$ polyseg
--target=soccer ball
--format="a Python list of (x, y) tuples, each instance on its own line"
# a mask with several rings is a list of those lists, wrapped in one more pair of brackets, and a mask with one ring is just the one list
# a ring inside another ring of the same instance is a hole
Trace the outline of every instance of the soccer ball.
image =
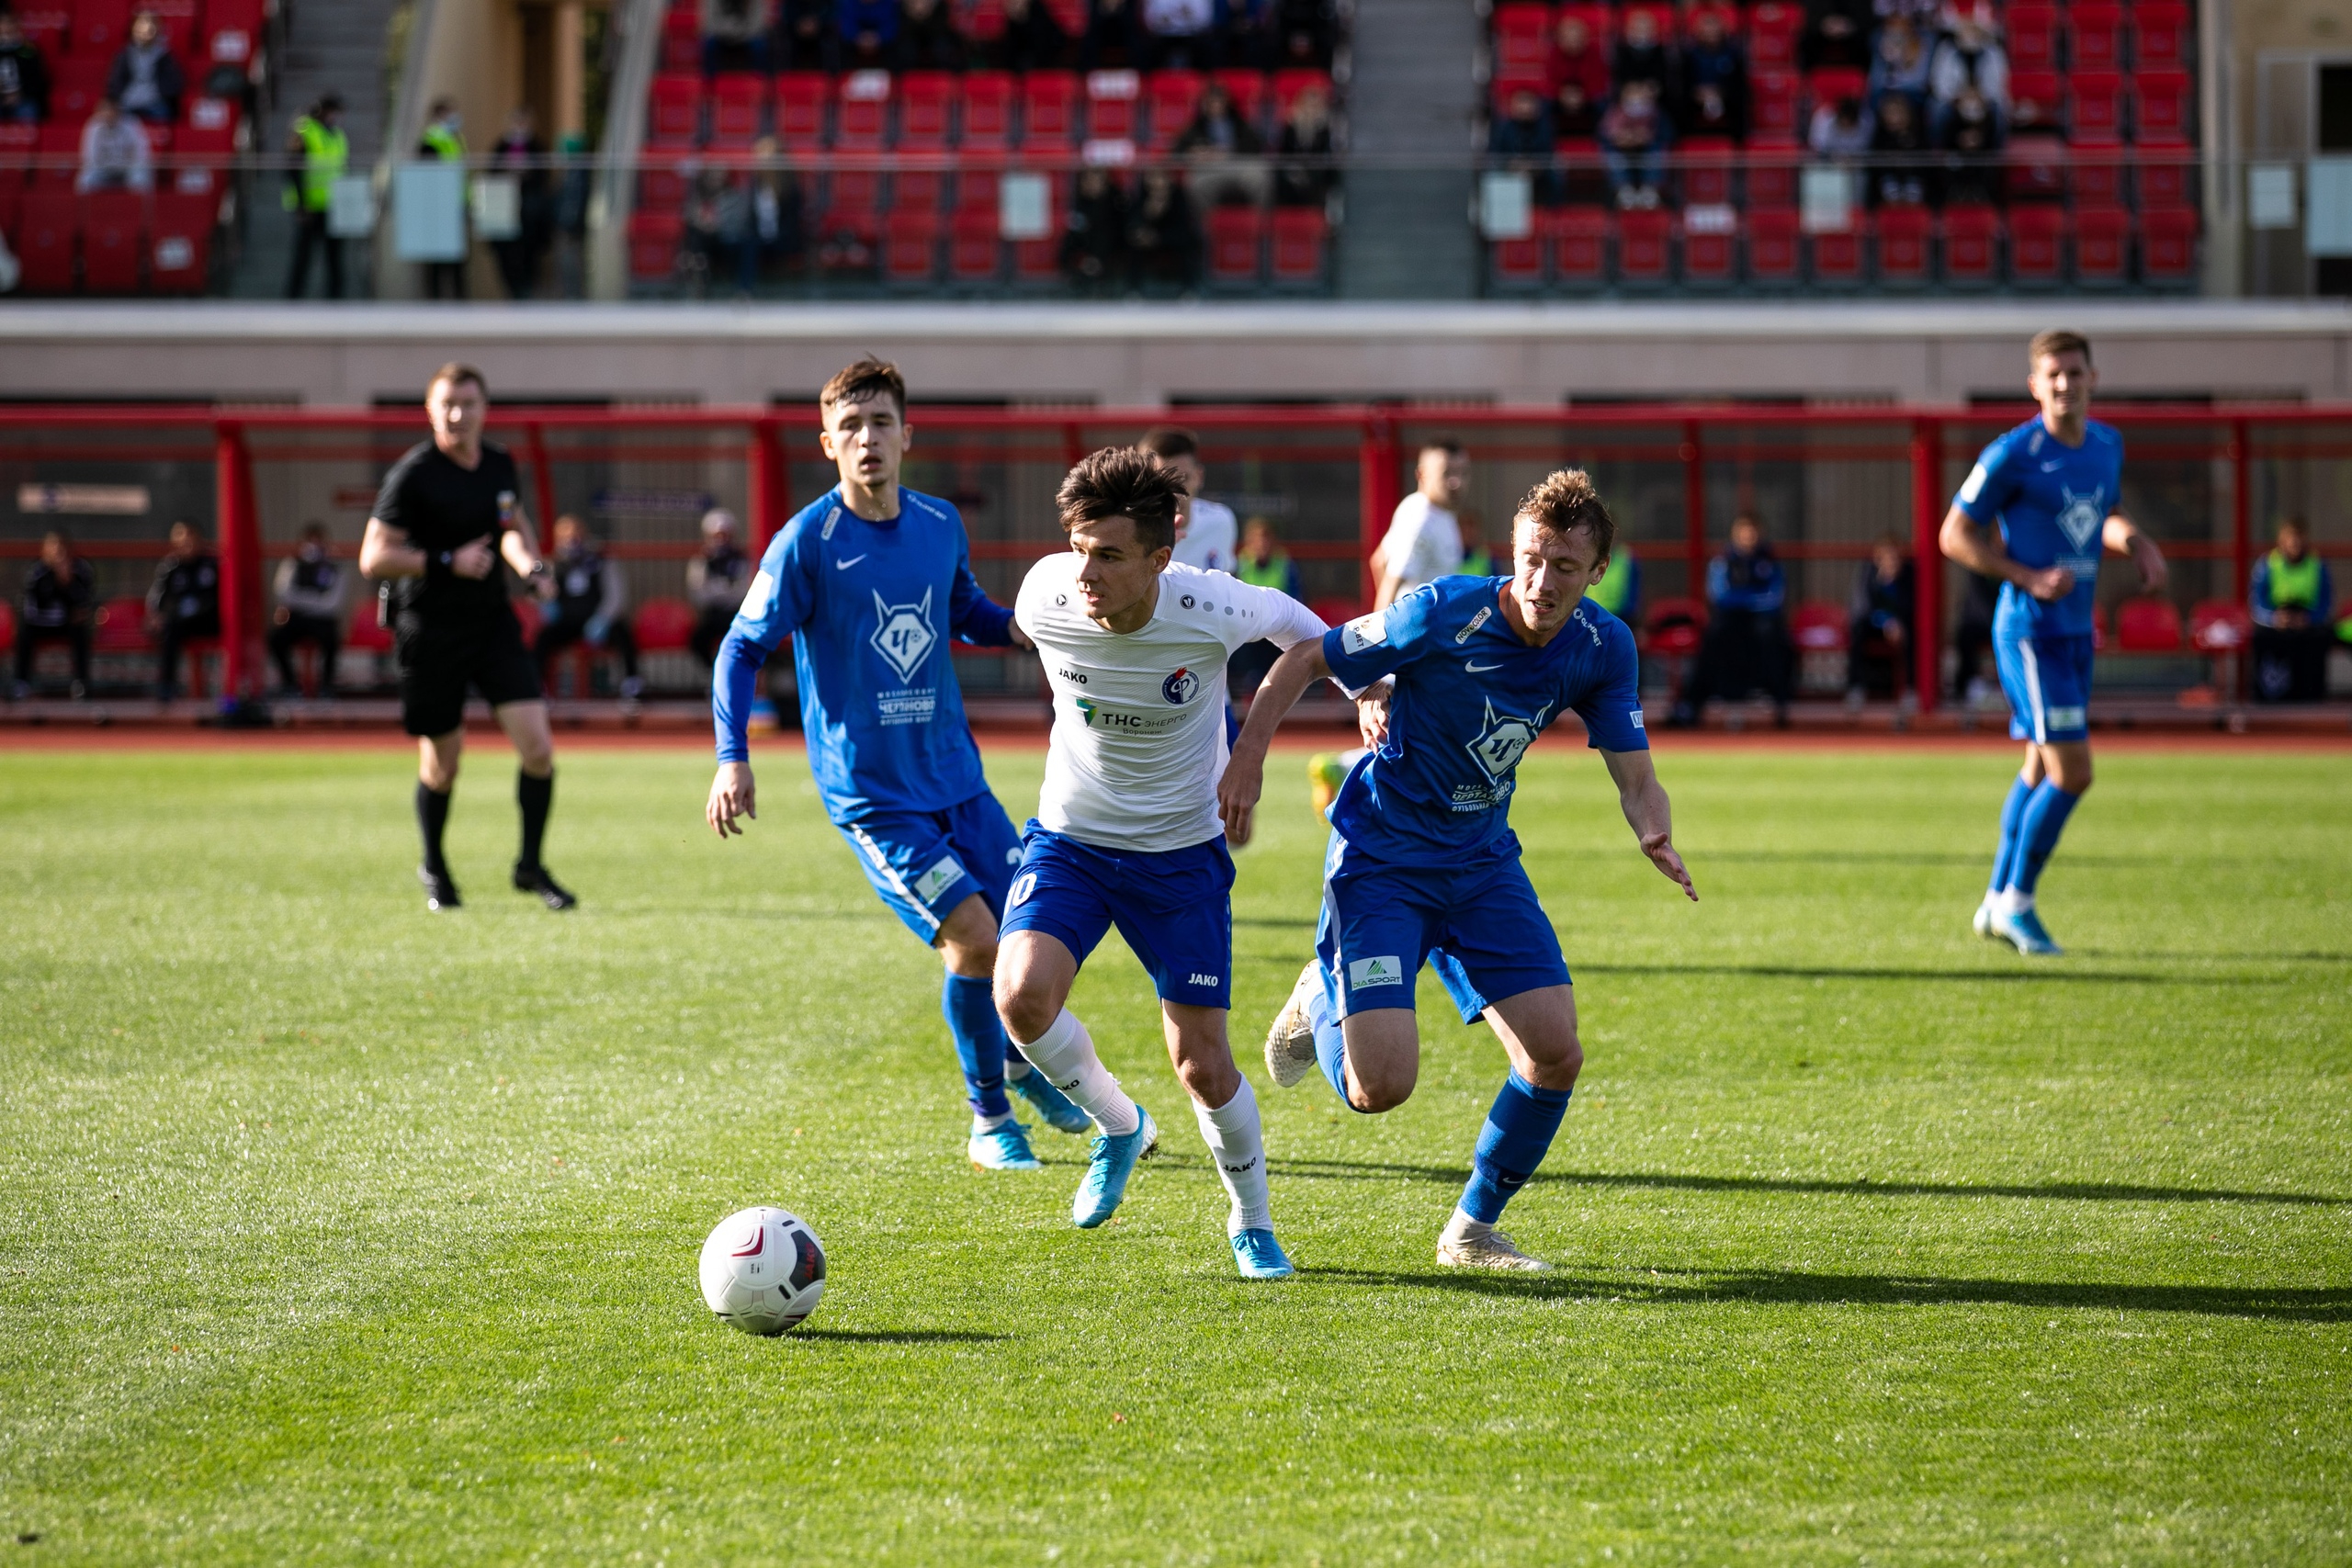
[(720, 1222), (704, 1244), (698, 1263), (702, 1295), (714, 1314), (732, 1327), (761, 1336), (775, 1336), (796, 1327), (815, 1310), (823, 1293), (827, 1269), (822, 1246), (807, 1224), (783, 1209), (763, 1206), (743, 1210)]

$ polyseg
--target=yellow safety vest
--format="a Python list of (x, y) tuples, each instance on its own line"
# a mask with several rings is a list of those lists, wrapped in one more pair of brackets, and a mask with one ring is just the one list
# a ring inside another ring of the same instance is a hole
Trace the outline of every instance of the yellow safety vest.
[(436, 123), (426, 126), (422, 135), (422, 141), (441, 161), (463, 162), (466, 157), (466, 148), (461, 137)]
[[(330, 206), (332, 186), (347, 167), (349, 145), (347, 134), (339, 128), (329, 128), (307, 114), (295, 120), (294, 129), (304, 145), (304, 164), (301, 176), (300, 200), (301, 209), (313, 213), (325, 212)], [(286, 194), (286, 205), (290, 210), (295, 205), (295, 193), (289, 189)]]

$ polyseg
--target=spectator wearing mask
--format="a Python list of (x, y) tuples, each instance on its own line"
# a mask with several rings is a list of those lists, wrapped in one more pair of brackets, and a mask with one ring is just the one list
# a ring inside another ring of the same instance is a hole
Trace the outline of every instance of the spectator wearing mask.
[(1167, 170), (1155, 168), (1145, 173), (1136, 199), (1129, 205), (1125, 238), (1131, 288), (1139, 288), (1148, 283), (1173, 284), (1187, 293), (1197, 287), (1202, 244), (1199, 226), (1186, 190)]
[(701, 72), (707, 79), (727, 70), (746, 70), (764, 74), (772, 71), (773, 60), (770, 35), (775, 22), (771, 0), (700, 0)]
[[(1264, 516), (1252, 516), (1243, 524), (1233, 574), (1245, 582), (1283, 592), (1304, 603), (1304, 585), (1297, 565), (1283, 548), (1274, 524)], [(1245, 699), (1256, 691), (1281, 652), (1272, 642), (1261, 639), (1236, 649), (1228, 660), (1228, 691), (1236, 699)]]
[(2250, 605), (2253, 621), (2254, 692), (2257, 700), (2268, 703), (2321, 701), (2326, 696), (2326, 662), (2335, 637), (2329, 623), (2334, 605), (2332, 577), (2328, 568), (2312, 547), (2306, 524), (2300, 518), (2288, 518), (2277, 529), (2274, 548), (2256, 562), (2251, 584)]
[(1928, 202), (1927, 136), (1915, 100), (1901, 91), (1889, 91), (1880, 97), (1870, 148), (1872, 157), (1868, 177), (1870, 200), (1872, 207), (1919, 206)]
[(1562, 15), (1555, 25), (1547, 68), (1547, 79), (1555, 93), (1562, 84), (1573, 82), (1579, 85), (1588, 103), (1599, 104), (1607, 101), (1611, 86), (1610, 60), (1585, 17), (1579, 14)]
[(176, 122), (185, 91), (185, 76), (153, 11), (141, 10), (132, 19), (128, 39), (110, 65), (105, 94), (119, 104), (123, 112), (149, 124), (168, 125)]
[(967, 66), (972, 52), (970, 43), (959, 29), (944, 0), (901, 0), (901, 13), (894, 59), (895, 69), (960, 72)]
[(689, 643), (695, 657), (710, 666), (749, 590), (756, 565), (738, 544), (736, 518), (725, 509), (712, 509), (701, 520), (703, 550), (686, 564), (687, 598), (696, 618)]
[(1662, 107), (1675, 104), (1680, 97), (1680, 62), (1672, 43), (1660, 35), (1655, 13), (1645, 7), (1629, 12), (1625, 17), (1624, 29), (1611, 55), (1611, 72), (1614, 87), (1621, 97), (1627, 88), (1638, 83), (1649, 85), (1654, 101)]
[(1910, 648), (1916, 612), (1914, 566), (1903, 554), (1901, 540), (1890, 532), (1873, 542), (1871, 559), (1860, 565), (1849, 601), (1849, 705), (1859, 706), (1868, 694), (1892, 698), (1899, 682), (1899, 669)]
[(1154, 69), (1214, 70), (1221, 67), (1225, 59), (1223, 30), (1219, 26), (1218, 0), (1139, 0), (1143, 25), (1150, 45), (1151, 63)]
[(899, 22), (899, 0), (837, 0), (835, 25), (844, 65), (852, 69), (887, 68), (895, 45)]
[(288, 130), (286, 151), (300, 160), (299, 167), (288, 170), (281, 204), (295, 219), (295, 241), (285, 293), (289, 300), (305, 296), (312, 254), (322, 255), (326, 298), (339, 300), (345, 292), (342, 240), (332, 232), (328, 222), (334, 186), (348, 166), (349, 141), (341, 125), (343, 105), (338, 94), (322, 95), (306, 114), (297, 117)]
[(1710, 563), (1706, 586), (1711, 616), (1691, 674), (1669, 717), (1670, 727), (1688, 728), (1698, 724), (1710, 699), (1742, 699), (1759, 687), (1772, 697), (1776, 726), (1786, 728), (1791, 694), (1792, 645), (1783, 613), (1787, 591), (1786, 578), (1755, 519), (1743, 514), (1733, 522), (1728, 548)]
[(1809, 127), (1808, 144), (1816, 158), (1827, 162), (1850, 163), (1864, 157), (1871, 150), (1873, 130), (1859, 99), (1846, 97), (1833, 104), (1822, 103), (1816, 107)]
[(1189, 186), (1201, 200), (1211, 205), (1260, 205), (1264, 201), (1270, 174), (1258, 155), (1263, 152), (1263, 141), (1256, 129), (1239, 112), (1225, 85), (1212, 80), (1202, 90), (1192, 119), (1173, 141), (1172, 151), (1186, 162)]
[(1929, 89), (1933, 99), (1932, 117), (1939, 130), (1955, 115), (1962, 94), (1972, 89), (1988, 105), (1996, 122), (2004, 122), (2010, 94), (2009, 74), (2005, 52), (1980, 20), (1965, 16), (1934, 51), (1929, 71)]
[(1627, 84), (1601, 119), (1600, 130), (1602, 157), (1618, 207), (1623, 209), (1657, 208), (1672, 132), (1653, 85), (1645, 80)]
[(518, 300), (530, 298), (550, 236), (552, 211), (546, 145), (536, 137), (533, 112), (526, 107), (517, 106), (511, 113), (505, 129), (491, 152), (491, 168), (516, 182), (519, 208), (518, 231), (512, 237), (492, 242), (492, 247), (508, 298)]
[(1098, 294), (1119, 288), (1126, 276), (1125, 249), (1127, 217), (1125, 193), (1116, 178), (1107, 169), (1090, 167), (1079, 174), (1074, 199), (1067, 214), (1058, 263), (1065, 276), (1080, 294)]
[(1875, 19), (1870, 0), (1809, 0), (1799, 48), (1800, 63), (1806, 72), (1830, 68), (1868, 70), (1871, 60), (1870, 37)]
[(1990, 102), (1971, 84), (1954, 99), (1941, 127), (1933, 139), (1941, 155), (1940, 200), (1947, 206), (1963, 204), (1991, 204), (1996, 202), (1999, 179), (1998, 159), (2004, 140), (2000, 122)]
[(1323, 208), (1337, 182), (1337, 173), (1331, 163), (1334, 150), (1329, 115), (1329, 96), (1318, 84), (1298, 91), (1278, 130), (1274, 201), (1281, 206)]
[(1044, 0), (1003, 0), (1003, 28), (985, 51), (992, 68), (1015, 72), (1059, 69), (1070, 55), (1070, 38)]
[(1692, 14), (1691, 39), (1682, 52), (1682, 132), (1686, 136), (1727, 136), (1736, 141), (1744, 139), (1747, 126), (1748, 89), (1747, 63), (1738, 42), (1726, 31), (1722, 12), (1710, 5)]
[(1150, 60), (1149, 39), (1143, 28), (1139, 0), (1089, 0), (1088, 17), (1080, 50), (1080, 69), (1086, 72), (1114, 68), (1146, 69)]
[(158, 649), (156, 693), (158, 702), (169, 703), (176, 696), (178, 666), (189, 643), (220, 637), (220, 564), (194, 526), (183, 520), (171, 525), (167, 553), (159, 564), (146, 599), (148, 627)]
[(1467, 479), (1470, 462), (1459, 441), (1444, 438), (1425, 444), (1417, 455), (1415, 491), (1399, 502), (1372, 562), (1379, 578), (1373, 610), (1384, 610), (1397, 598), (1428, 582), (1454, 573), (1464, 556), (1463, 532), (1457, 511)]
[(0, 123), (36, 123), (46, 118), (49, 92), (49, 73), (39, 47), (25, 36), (12, 11), (0, 8)]
[(806, 249), (804, 189), (797, 174), (786, 165), (775, 138), (763, 136), (754, 145), (754, 166), (746, 186), (743, 232), (739, 251), (738, 291), (750, 297), (766, 268), (797, 260)]
[(550, 562), (556, 592), (534, 646), (543, 684), (552, 693), (551, 662), (563, 651), (578, 643), (616, 653), (623, 665), (622, 698), (633, 701), (641, 693), (637, 650), (627, 612), (627, 585), (621, 570), (600, 555), (577, 516), (566, 514), (558, 518), (555, 530), (556, 551)]
[(841, 41), (836, 27), (835, 0), (781, 0), (781, 17), (777, 35), (778, 69), (798, 71), (838, 71), (841, 63)]
[(128, 189), (144, 192), (153, 187), (153, 161), (151, 145), (144, 128), (137, 119), (123, 113), (113, 98), (103, 99), (83, 130), (75, 187), (81, 194), (102, 189)]
[(1896, 16), (1880, 28), (1869, 77), (1869, 89), (1873, 101), (1883, 101), (1887, 93), (1901, 93), (1914, 99), (1915, 107), (1924, 107), (1929, 96), (1931, 56), (1919, 33), (1906, 17)]
[(280, 562), (274, 578), (273, 592), (277, 604), (266, 642), (279, 674), (281, 694), (298, 694), (301, 684), (292, 658), (295, 649), (307, 644), (320, 650), (319, 693), (332, 696), (335, 682), (335, 668), (342, 637), (342, 615), (347, 585), (345, 570), (329, 554), (326, 528), (316, 521), (305, 524), (296, 553)]
[(77, 702), (87, 696), (96, 601), (93, 574), (88, 562), (74, 555), (69, 536), (61, 529), (44, 535), (39, 558), (27, 574), (20, 601), (15, 655), (14, 698), (20, 701), (30, 695), (37, 650), (46, 643), (63, 642), (71, 655), (71, 696)]
[[(445, 96), (435, 100), (430, 108), (428, 120), (421, 134), (417, 156), (424, 159), (463, 164), (469, 154), (462, 134), (462, 116), (456, 98)], [(459, 300), (467, 299), (469, 290), (465, 260), (424, 263), (426, 298), (435, 300), (445, 297)]]

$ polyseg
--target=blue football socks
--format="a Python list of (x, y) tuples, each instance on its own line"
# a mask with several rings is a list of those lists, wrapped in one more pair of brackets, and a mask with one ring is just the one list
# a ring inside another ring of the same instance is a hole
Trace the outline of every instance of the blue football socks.
[(993, 1001), (991, 979), (986, 977), (959, 976), (951, 972), (944, 974), (941, 1007), (952, 1035), (967, 1085), (968, 1100), (975, 1116), (995, 1118), (1011, 1114), (1004, 1077), (1008, 1042)]
[(1525, 1183), (1544, 1159), (1562, 1121), (1572, 1091), (1533, 1087), (1513, 1070), (1492, 1105), (1475, 1150), (1473, 1173), (1460, 1201), (1460, 1208), (1472, 1220), (1490, 1225), (1498, 1222), (1509, 1199)]
[(2026, 810), (2037, 786), (2028, 783), (2021, 774), (2014, 776), (2001, 813), (1999, 840), (1988, 889), (1989, 893), (1999, 894), (2007, 888), (2017, 868), (2020, 829)]
[(2018, 863), (2009, 880), (2012, 891), (2029, 897), (2033, 896), (2041, 873), (2056, 846), (2069, 816), (2081, 797), (2060, 789), (2054, 783), (2046, 779), (2035, 789), (2022, 817), (2018, 838)]

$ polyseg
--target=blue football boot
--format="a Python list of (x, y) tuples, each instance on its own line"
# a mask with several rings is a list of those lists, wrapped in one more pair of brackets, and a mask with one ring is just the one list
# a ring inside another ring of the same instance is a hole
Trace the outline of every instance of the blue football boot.
[(1080, 1228), (1096, 1228), (1110, 1219), (1121, 1201), (1136, 1162), (1156, 1147), (1157, 1128), (1149, 1113), (1138, 1105), (1138, 1123), (1136, 1129), (1125, 1136), (1100, 1133), (1091, 1145), (1089, 1168), (1074, 1197), (1072, 1206), (1073, 1223)]
[(1091, 1117), (1047, 1079), (1044, 1072), (1034, 1067), (1027, 1075), (1018, 1079), (1008, 1079), (1007, 1088), (1026, 1100), (1049, 1125), (1058, 1132), (1073, 1135), (1084, 1134), (1092, 1125)]
[(1238, 1273), (1245, 1279), (1283, 1279), (1295, 1274), (1295, 1268), (1271, 1229), (1252, 1227), (1230, 1237)]
[(976, 1118), (967, 1143), (967, 1156), (975, 1168), (983, 1170), (1037, 1170), (1043, 1168), (1030, 1147), (1026, 1126), (1011, 1117), (993, 1128), (984, 1128)]
[(2030, 956), (2063, 956), (2063, 950), (2049, 934), (2032, 908), (2017, 910), (1996, 912), (1991, 923), (1994, 935), (2011, 943), (2020, 954)]

